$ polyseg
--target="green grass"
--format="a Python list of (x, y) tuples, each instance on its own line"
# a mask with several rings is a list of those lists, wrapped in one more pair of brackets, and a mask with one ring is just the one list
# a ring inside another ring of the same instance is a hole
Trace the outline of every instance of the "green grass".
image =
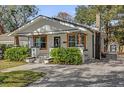
[(1, 60), (0, 61), (0, 70), (3, 69), (14, 67), (22, 65), (27, 64), (26, 62), (22, 62), (14, 61)]
[(44, 76), (45, 74), (41, 72), (26, 71), (12, 71), (14, 72), (10, 72), (0, 73), (0, 87), (22, 87), (26, 86), (31, 83)]

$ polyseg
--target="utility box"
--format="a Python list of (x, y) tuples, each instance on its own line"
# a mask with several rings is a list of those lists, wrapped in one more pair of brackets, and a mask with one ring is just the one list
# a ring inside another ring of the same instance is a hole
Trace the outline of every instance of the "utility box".
[(108, 46), (108, 52), (107, 57), (108, 59), (117, 60), (117, 55), (119, 46), (117, 42), (111, 42)]
[(117, 42), (111, 42), (108, 46), (108, 53), (113, 54), (117, 54), (117, 53), (119, 49), (118, 50), (119, 46)]
[(31, 50), (31, 56), (34, 57), (38, 57), (38, 56), (40, 52), (40, 48), (34, 47), (32, 47)]

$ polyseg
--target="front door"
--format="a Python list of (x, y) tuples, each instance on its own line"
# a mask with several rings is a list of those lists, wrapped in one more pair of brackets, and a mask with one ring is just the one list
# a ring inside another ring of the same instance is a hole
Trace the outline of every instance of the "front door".
[(61, 40), (60, 36), (56, 36), (58, 37), (54, 37), (54, 47), (56, 48), (57, 47), (61, 47)]

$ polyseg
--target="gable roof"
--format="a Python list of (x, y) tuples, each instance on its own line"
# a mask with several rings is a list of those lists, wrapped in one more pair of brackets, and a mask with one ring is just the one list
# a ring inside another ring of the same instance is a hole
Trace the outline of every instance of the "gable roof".
[[(74, 28), (78, 30), (79, 28), (81, 30), (85, 28), (86, 29), (92, 32), (96, 31), (95, 32), (97, 31), (98, 32), (97, 28), (90, 27), (90, 26), (77, 23), (64, 20), (58, 18), (43, 16), (45, 15), (40, 15), (30, 21), (26, 24), (20, 27), (14, 31), (9, 34), (10, 35), (15, 35), (13, 34), (18, 33), (25, 28), (30, 26), (32, 24), (36, 22), (41, 19), (49, 20), (50, 21), (54, 22), (58, 22), (58, 24), (70, 27)], [(65, 30), (66, 30), (66, 29), (65, 28)], [(68, 29), (67, 28), (67, 30), (68, 30)]]
[(73, 25), (76, 27), (80, 27), (85, 28), (91, 31), (98, 31), (98, 29), (94, 27), (89, 26), (87, 25), (74, 22), (68, 21), (58, 18), (52, 18), (55, 20), (66, 23)]

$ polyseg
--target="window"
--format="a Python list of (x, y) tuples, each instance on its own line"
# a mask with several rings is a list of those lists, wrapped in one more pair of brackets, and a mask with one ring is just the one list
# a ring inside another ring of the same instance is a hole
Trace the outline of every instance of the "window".
[(35, 40), (34, 44), (36, 47), (40, 47), (40, 37), (36, 37)]
[(75, 47), (75, 35), (69, 35), (68, 39), (69, 37), (69, 42), (68, 40), (69, 44), (69, 47)]
[(56, 47), (60, 47), (61, 45), (61, 40), (59, 35), (58, 37), (54, 37), (54, 45), (55, 49)]
[(83, 44), (83, 46), (85, 42), (84, 38), (85, 40), (85, 35), (83, 34), (81, 34), (81, 44)]
[(83, 45), (85, 49), (86, 47), (86, 34), (80, 33), (70, 33), (72, 34), (68, 34), (68, 47), (82, 46)]
[(38, 47), (42, 49), (46, 49), (47, 45), (47, 36), (36, 36), (38, 37), (34, 37), (34, 46), (37, 47)]

